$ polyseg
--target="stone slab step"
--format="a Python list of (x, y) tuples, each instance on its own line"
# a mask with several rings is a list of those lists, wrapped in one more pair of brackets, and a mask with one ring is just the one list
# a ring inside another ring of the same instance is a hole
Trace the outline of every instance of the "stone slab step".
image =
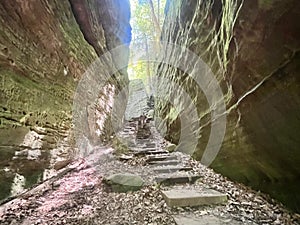
[(168, 153), (164, 150), (159, 150), (155, 151), (152, 151), (146, 152), (146, 155), (157, 155), (164, 154)]
[(157, 143), (153, 143), (149, 142), (150, 143), (137, 143), (136, 146), (138, 148), (143, 148), (150, 149), (148, 148), (152, 149), (150, 148), (154, 149), (158, 149), (157, 145), (155, 144)]
[(202, 205), (220, 204), (226, 202), (227, 200), (227, 195), (211, 189), (195, 190), (197, 189), (188, 189), (183, 187), (180, 189), (173, 189), (171, 190), (161, 191), (164, 198), (168, 206), (173, 207), (199, 206)]
[(148, 140), (150, 139), (142, 140), (138, 139), (137, 141), (136, 139), (136, 144), (142, 146), (146, 148), (156, 148), (156, 150), (158, 146), (156, 144), (154, 147), (153, 142), (156, 140)]
[(186, 175), (175, 175), (169, 174), (171, 175), (162, 175), (155, 177), (155, 181), (158, 183), (164, 184), (167, 185), (179, 184), (188, 183), (193, 183), (201, 177), (198, 175), (190, 175), (192, 176)]
[(144, 150), (140, 151), (135, 151), (134, 154), (137, 155), (155, 155), (164, 154), (167, 152), (164, 150), (148, 151), (145, 151)]
[(138, 144), (145, 144), (150, 143), (155, 141), (155, 139), (150, 138), (148, 139), (142, 139), (136, 140)]
[(164, 161), (152, 161), (148, 163), (151, 165), (162, 166), (175, 165), (179, 165), (181, 162), (177, 160), (166, 160)]
[(124, 161), (125, 161), (133, 159), (133, 155), (127, 155), (123, 154), (119, 156), (118, 159)]
[(133, 127), (126, 127), (122, 130), (125, 131), (135, 131), (135, 128)]
[(179, 159), (175, 156), (173, 156), (168, 154), (167, 154), (165, 155), (150, 156), (147, 158), (147, 162), (158, 161), (170, 160), (174, 160)]
[(147, 147), (149, 148), (143, 148), (144, 151), (154, 151), (158, 150), (158, 148), (152, 147), (153, 148)]
[(138, 152), (147, 151), (145, 152), (150, 151), (156, 151), (160, 149), (154, 148), (150, 148), (140, 147), (137, 147), (133, 148), (130, 150)]
[(192, 216), (173, 216), (176, 225), (240, 225), (244, 224), (240, 222), (232, 219), (222, 219), (212, 215), (204, 215), (206, 216), (197, 217), (199, 218)]
[(154, 172), (159, 173), (173, 173), (179, 171), (189, 171), (193, 169), (192, 167), (176, 166), (168, 166), (166, 167), (158, 167), (153, 169)]
[(156, 148), (156, 143), (150, 143), (152, 142), (148, 143), (145, 143), (148, 148)]
[(136, 133), (133, 131), (121, 131), (120, 134), (125, 135), (133, 135)]

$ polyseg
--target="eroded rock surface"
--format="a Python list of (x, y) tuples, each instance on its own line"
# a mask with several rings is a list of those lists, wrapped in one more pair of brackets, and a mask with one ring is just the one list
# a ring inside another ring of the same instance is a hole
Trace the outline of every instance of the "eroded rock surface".
[[(166, 11), (166, 18), (163, 29), (162, 40), (170, 42), (189, 49), (198, 55), (212, 70), (223, 93), (226, 110), (227, 121), (225, 138), (220, 151), (211, 166), (231, 179), (239, 181), (270, 194), (299, 212), (300, 195), (298, 189), (299, 185), (300, 157), (299, 151), (300, 143), (300, 81), (299, 70), (300, 54), (300, 33), (299, 16), (300, 4), (298, 0), (280, 1), (248, 0), (242, 1), (233, 0), (227, 1), (177, 1), (168, 1)], [(181, 71), (163, 64), (158, 67), (158, 75), (163, 78), (159, 88), (167, 99), (177, 102), (177, 110), (169, 102), (157, 101), (157, 113), (167, 126), (167, 138), (177, 144), (182, 136), (193, 133), (193, 126), (181, 127), (180, 117), (191, 104), (186, 102), (181, 96), (176, 96), (178, 86), (183, 87), (190, 97), (196, 107), (199, 116), (195, 118), (189, 115), (185, 118), (193, 123), (200, 122), (200, 129), (198, 135), (199, 143), (195, 151), (190, 152), (196, 159), (206, 161), (202, 156), (207, 144), (211, 128), (211, 118), (214, 106), (210, 107), (205, 95), (198, 84)], [(163, 47), (164, 56), (174, 62), (179, 62), (198, 76), (205, 76), (201, 72), (193, 70), (196, 64), (193, 58), (185, 58), (184, 49), (179, 53), (169, 51)], [(209, 88), (211, 83), (207, 81), (205, 88)], [(221, 99), (213, 99), (216, 104)], [(188, 144), (183, 149), (188, 152)], [(171, 81), (177, 84), (172, 86)]]
[[(67, 129), (70, 125), (73, 96), (78, 80), (82, 78), (85, 71), (97, 57), (121, 44), (129, 44), (131, 37), (129, 21), (130, 14), (129, 3), (125, 1), (91, 1), (85, 2), (72, 0), (74, 1), (32, 1), (24, 3), (16, 1), (2, 1), (0, 5), (0, 13), (1, 21), (0, 28), (2, 33), (0, 37), (1, 49), (0, 59), (1, 67), (1, 127), (2, 133), (7, 131), (13, 126), (46, 126), (63, 129)], [(102, 63), (104, 68), (110, 64), (109, 60), (113, 60), (113, 64), (118, 64), (120, 60), (128, 61), (128, 50), (122, 54), (122, 59), (113, 57)], [(109, 80), (111, 86), (117, 86), (119, 81), (126, 83), (126, 72), (121, 70), (125, 78), (115, 81)], [(114, 87), (107, 93), (99, 93), (107, 98), (109, 94), (114, 95), (118, 88)], [(100, 113), (109, 114), (109, 110), (101, 110), (106, 103), (105, 99), (100, 105)], [(113, 30), (108, 28), (113, 26)]]
[[(6, 190), (0, 195), (1, 199), (8, 195), (12, 181), (17, 174), (25, 178), (25, 188), (36, 182), (48, 177), (49, 173), (42, 173), (50, 164), (55, 167), (55, 161), (63, 161), (78, 153), (69, 147), (76, 144), (76, 136), (70, 130), (72, 119), (74, 94), (79, 81), (88, 76), (87, 70), (102, 54), (107, 53), (105, 60), (98, 60), (97, 77), (103, 78), (102, 87), (97, 90), (95, 79), (87, 80), (88, 85), (76, 100), (87, 115), (82, 124), (78, 123), (75, 128), (84, 132), (87, 143), (85, 147), (90, 147), (95, 140), (107, 140), (114, 131), (111, 127), (110, 119), (113, 107), (117, 108), (117, 116), (121, 120), (126, 106), (127, 90), (122, 90), (123, 102), (113, 100), (120, 91), (121, 87), (126, 86), (128, 80), (126, 71), (120, 65), (127, 65), (128, 57), (128, 45), (131, 39), (131, 29), (129, 23), (130, 11), (129, 2), (125, 0), (109, 1), (92, 0), (88, 1), (65, 0), (27, 1), (13, 1), (5, 0), (0, 2), (0, 147), (0, 154), (1, 158), (0, 167), (0, 188)], [(106, 52), (122, 44), (124, 48), (114, 54)], [(87, 96), (91, 93), (95, 93), (96, 98), (93, 102)], [(84, 151), (92, 151), (92, 148)], [(113, 70), (111, 74), (106, 73)]]

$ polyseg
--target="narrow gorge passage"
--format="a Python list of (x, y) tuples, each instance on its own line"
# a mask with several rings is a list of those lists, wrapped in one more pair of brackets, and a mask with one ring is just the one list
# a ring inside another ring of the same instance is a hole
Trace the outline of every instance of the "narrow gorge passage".
[(155, 121), (149, 117), (143, 122), (141, 117), (136, 117), (136, 110), (132, 110), (137, 104), (143, 115), (152, 110), (151, 105), (144, 86), (141, 80), (131, 80), (129, 87), (130, 94), (126, 112), (128, 120), (124, 124), (123, 129), (116, 134), (117, 139), (113, 142), (113, 148), (106, 146), (98, 147), (86, 157), (75, 161), (59, 171), (57, 175), (1, 206), (1, 224), (9, 224), (13, 223), (22, 224), (166, 224), (171, 225), (228, 224), (232, 225), (273, 223), (278, 224), (297, 224), (298, 218), (297, 214), (292, 214), (280, 204), (268, 196), (237, 183), (232, 182), (183, 153), (174, 150), (173, 145), (164, 139), (155, 126)]
[[(299, 224), (300, 132), (300, 26), (300, 4), (297, 0), (277, 1), (255, 0), (202, 1), (162, 0), (61, 0), (26, 1), (4, 0), (0, 2), (0, 214), (4, 224), (169, 224), (259, 224)], [(128, 185), (114, 183), (113, 179), (138, 182), (127, 193), (119, 193), (118, 189)]]

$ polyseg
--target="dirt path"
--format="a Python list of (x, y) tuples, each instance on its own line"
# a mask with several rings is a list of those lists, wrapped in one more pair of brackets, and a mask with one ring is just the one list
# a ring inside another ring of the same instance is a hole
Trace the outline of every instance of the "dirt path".
[[(116, 139), (126, 146), (127, 152), (121, 155), (117, 145), (114, 150), (111, 146), (94, 147), (94, 153), (84, 159), (80, 159), (60, 170), (57, 176), (50, 179), (22, 194), (16, 198), (0, 206), (0, 224), (21, 224), (25, 225), (34, 224), (102, 224), (106, 225), (135, 224), (167, 225), (176, 224), (180, 225), (207, 224), (217, 225), (222, 224), (300, 224), (300, 215), (291, 213), (279, 203), (268, 197), (241, 184), (235, 183), (207, 168), (187, 155), (179, 152), (170, 153), (165, 151), (167, 143), (159, 134), (155, 128), (153, 122), (147, 123), (143, 130), (137, 121), (125, 122), (123, 130), (116, 135)], [(141, 190), (135, 192), (121, 193), (116, 193), (107, 185), (103, 182), (104, 178), (116, 173), (128, 173), (138, 175), (145, 181)], [(185, 195), (196, 190), (198, 196), (209, 190), (216, 192), (219, 196), (223, 196), (219, 204), (202, 204), (200, 197), (191, 196), (188, 200), (172, 202), (166, 194), (178, 191)], [(134, 109), (136, 105), (143, 106), (138, 109), (142, 112), (146, 111), (142, 108), (148, 107), (145, 98), (145, 93), (141, 94), (141, 90), (137, 88), (138, 96), (142, 96), (142, 102), (130, 100), (130, 109)], [(130, 117), (130, 110), (127, 111)], [(176, 207), (171, 207), (172, 203)]]
[[(174, 219), (181, 218), (197, 218), (210, 224), (299, 224), (299, 216), (290, 213), (281, 205), (269, 198), (242, 185), (233, 183), (220, 175), (205, 167), (181, 153), (170, 153), (177, 158), (181, 164), (192, 167), (191, 171), (183, 172), (187, 174), (200, 174), (201, 178), (194, 184), (181, 184), (172, 186), (158, 185), (154, 180), (158, 174), (154, 172), (153, 166), (146, 162), (150, 155), (134, 154), (138, 151), (143, 151), (151, 146), (158, 150), (163, 148), (165, 141), (159, 137), (154, 128), (151, 128), (152, 134), (149, 139), (136, 139), (136, 124), (128, 123), (119, 137), (126, 140), (133, 151), (127, 154), (126, 160), (114, 155), (111, 148), (107, 147), (98, 148), (96, 153), (85, 159), (73, 163), (61, 171), (61, 176), (46, 182), (16, 199), (1, 206), (0, 211), (0, 224), (134, 224), (176, 224)], [(228, 200), (225, 204), (191, 207), (178, 207), (172, 208), (167, 205), (161, 192), (163, 190), (169, 190), (173, 188), (212, 188), (228, 195)], [(137, 192), (121, 193), (115, 193), (111, 191), (110, 187), (103, 183), (103, 177), (119, 172), (124, 172), (141, 175), (145, 181), (145, 186)], [(194, 224), (202, 224), (198, 221)], [(192, 221), (184, 221), (190, 223)]]

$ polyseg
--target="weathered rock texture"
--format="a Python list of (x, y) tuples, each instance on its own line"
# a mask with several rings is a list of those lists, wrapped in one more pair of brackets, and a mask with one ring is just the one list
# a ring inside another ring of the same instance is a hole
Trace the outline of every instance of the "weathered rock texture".
[[(233, 179), (247, 184), (268, 193), (292, 208), (299, 211), (300, 196), (298, 192), (300, 172), (300, 138), (300, 75), (300, 29), (299, 18), (300, 2), (296, 0), (280, 1), (255, 0), (201, 1), (184, 1), (176, 0), (167, 2), (166, 13), (166, 18), (163, 29), (162, 40), (174, 43), (188, 48), (201, 57), (212, 69), (223, 92), (226, 105), (227, 127), (224, 141), (217, 157), (211, 165), (214, 169)], [(194, 157), (200, 160), (206, 146), (211, 127), (209, 122), (212, 111), (208, 104), (205, 96), (197, 84), (180, 71), (175, 68), (161, 64), (158, 68), (159, 76), (173, 81), (185, 89), (197, 107), (201, 128), (199, 134), (199, 141)], [(180, 112), (184, 109), (179, 107), (175, 111), (169, 102), (158, 101), (156, 111), (168, 127), (167, 138), (175, 143), (179, 143), (180, 131)], [(164, 81), (158, 85), (171, 94), (166, 98), (172, 99), (172, 86)], [(178, 106), (184, 106), (180, 97), (174, 100), (179, 102)], [(178, 57), (171, 54), (166, 53), (165, 57)], [(190, 59), (180, 58), (181, 62)]]
[[(5, 0), (0, 2), (0, 91), (0, 126), (1, 130), (0, 145), (20, 144), (27, 130), (20, 127), (32, 128), (36, 126), (45, 127), (58, 132), (69, 129), (71, 121), (73, 95), (78, 82), (82, 78), (85, 71), (97, 57), (121, 44), (129, 44), (131, 37), (131, 29), (129, 23), (130, 13), (129, 2), (121, 0), (113, 1), (87, 0), (89, 1), (67, 0), (42, 1), (36, 0), (25, 1)], [(118, 91), (121, 83), (126, 84), (127, 80), (126, 70), (122, 70), (109, 80), (99, 97), (104, 96), (102, 101), (97, 102), (97, 117), (108, 117), (111, 108), (106, 108), (109, 97), (113, 97)], [(122, 61), (121, 65), (128, 60), (128, 49), (124, 48), (122, 54), (114, 56), (109, 55), (106, 62), (102, 61), (103, 67), (113, 67)], [(104, 125), (94, 128), (107, 136), (112, 130)], [(6, 137), (13, 135), (15, 140)]]
[(129, 91), (128, 104), (125, 113), (125, 120), (129, 120), (133, 118), (139, 118), (142, 114), (146, 115), (149, 110), (148, 101), (148, 96), (145, 87), (142, 80), (138, 79), (134, 79), (136, 80), (131, 80), (129, 84)]

